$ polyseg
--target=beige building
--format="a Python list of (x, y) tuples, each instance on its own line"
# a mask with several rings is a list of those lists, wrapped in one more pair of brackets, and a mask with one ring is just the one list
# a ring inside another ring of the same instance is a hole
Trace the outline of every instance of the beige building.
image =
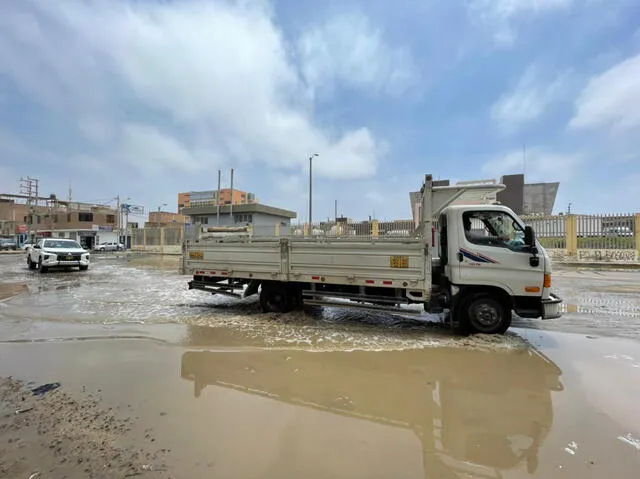
[(220, 190), (219, 201), (217, 201), (218, 194), (218, 190), (197, 191), (178, 193), (178, 211), (181, 212), (183, 208), (197, 207), (202, 206), (219, 205), (223, 206), (232, 204), (236, 205), (247, 204), (257, 204), (259, 202), (254, 193), (247, 192), (235, 189), (225, 188)]
[(147, 222), (145, 223), (145, 227), (167, 227), (183, 225), (187, 222), (187, 217), (179, 213), (166, 212), (162, 211), (155, 211), (149, 213), (149, 217)]
[(30, 233), (32, 238), (45, 237), (54, 237), (74, 239), (79, 241), (86, 247), (92, 248), (94, 244), (105, 241), (116, 241), (118, 237), (117, 211), (107, 206), (76, 202), (60, 201), (54, 198), (39, 198), (37, 205), (27, 206), (27, 198), (21, 195), (14, 195), (0, 194), (0, 234), (13, 236), (17, 236), (18, 242), (22, 245), (29, 237)]

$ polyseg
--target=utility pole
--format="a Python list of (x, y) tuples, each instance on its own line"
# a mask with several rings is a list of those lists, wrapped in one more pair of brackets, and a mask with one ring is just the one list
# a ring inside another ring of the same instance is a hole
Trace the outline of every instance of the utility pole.
[(308, 217), (310, 232), (312, 229), (312, 162), (313, 158), (319, 156), (318, 154), (314, 153), (309, 158), (309, 214), (309, 219)]
[(336, 198), (334, 205), (334, 218), (336, 223), (337, 223), (337, 219), (338, 215), (337, 210), (338, 212), (338, 201)]
[(233, 186), (234, 174), (234, 170), (233, 168), (231, 169), (230, 186), (231, 193), (230, 198), (231, 198), (230, 205), (230, 218), (232, 226), (234, 224), (233, 215)]
[(221, 180), (221, 170), (218, 170), (218, 186), (216, 199), (217, 207), (217, 224), (219, 227), (220, 223), (220, 200)]
[(117, 202), (117, 206), (116, 207), (117, 213), (116, 218), (117, 216), (116, 225), (116, 230), (118, 237), (118, 243), (120, 243), (121, 235), (121, 216), (120, 201), (120, 197), (119, 194), (116, 198)]
[[(28, 239), (32, 240), (32, 234), (33, 218), (34, 214), (37, 210), (38, 202), (38, 184), (40, 180), (28, 177), (20, 179), (20, 193), (24, 195), (28, 196), (27, 202), (28, 212), (27, 222), (28, 230)], [(37, 226), (36, 228), (36, 234), (37, 232)]]

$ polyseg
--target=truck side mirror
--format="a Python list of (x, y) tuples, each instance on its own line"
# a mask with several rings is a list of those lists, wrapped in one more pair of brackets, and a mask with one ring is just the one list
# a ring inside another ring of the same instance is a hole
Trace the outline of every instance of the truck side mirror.
[(531, 248), (535, 247), (536, 243), (535, 233), (532, 227), (527, 225), (526, 227), (525, 225), (524, 235), (524, 239), (525, 245)]

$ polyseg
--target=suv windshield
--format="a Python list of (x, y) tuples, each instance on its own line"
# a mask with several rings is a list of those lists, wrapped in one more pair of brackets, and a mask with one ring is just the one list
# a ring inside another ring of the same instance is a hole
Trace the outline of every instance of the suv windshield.
[(69, 240), (46, 240), (43, 245), (43, 247), (56, 249), (57, 248), (81, 248), (80, 244), (75, 241)]

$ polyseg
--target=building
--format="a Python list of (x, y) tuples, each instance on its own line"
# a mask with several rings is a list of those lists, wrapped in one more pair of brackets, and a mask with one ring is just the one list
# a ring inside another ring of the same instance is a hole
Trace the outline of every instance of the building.
[[(451, 204), (478, 204), (498, 202), (512, 209), (516, 214), (525, 216), (552, 215), (559, 186), (559, 182), (526, 184), (524, 174), (503, 175), (498, 183), (496, 180), (484, 180), (462, 181), (455, 184), (462, 185), (482, 184), (491, 185), (499, 183), (507, 186), (504, 190), (496, 193), (482, 190), (478, 190), (477, 194), (473, 192), (466, 193)], [(410, 197), (414, 218), (416, 217), (416, 209), (420, 204), (420, 192), (411, 192)], [(433, 186), (450, 186), (449, 180), (438, 180), (433, 182)]]
[(214, 226), (233, 226), (252, 225), (256, 234), (273, 234), (276, 230), (276, 225), (281, 228), (288, 228), (292, 219), (296, 218), (296, 212), (257, 203), (252, 204), (227, 205), (219, 207), (220, 213), (218, 217), (218, 206), (214, 204), (198, 205), (183, 208), (182, 213), (190, 218), (192, 223)]
[(183, 213), (183, 208), (189, 208), (193, 206), (209, 205), (212, 204), (228, 205), (253, 204), (258, 203), (258, 199), (255, 196), (255, 194), (235, 189), (225, 188), (220, 190), (220, 198), (217, 202), (218, 190), (197, 191), (178, 193), (178, 212)]
[(540, 215), (548, 216), (552, 215), (560, 182), (525, 184), (525, 174), (502, 175), (500, 182), (506, 186), (506, 189), (498, 193), (497, 198), (500, 203), (512, 209), (516, 214), (525, 216)]
[(30, 238), (50, 237), (74, 239), (78, 241), (85, 247), (90, 248), (101, 241), (118, 241), (117, 224), (117, 211), (107, 206), (76, 202), (60, 201), (55, 196), (38, 198), (32, 205), (27, 204), (28, 197), (22, 195), (0, 194), (0, 229), (3, 235), (15, 235), (20, 245)]
[(167, 227), (183, 225), (187, 222), (187, 218), (184, 214), (160, 211), (154, 211), (149, 213), (149, 217), (147, 222), (145, 223), (145, 227)]

